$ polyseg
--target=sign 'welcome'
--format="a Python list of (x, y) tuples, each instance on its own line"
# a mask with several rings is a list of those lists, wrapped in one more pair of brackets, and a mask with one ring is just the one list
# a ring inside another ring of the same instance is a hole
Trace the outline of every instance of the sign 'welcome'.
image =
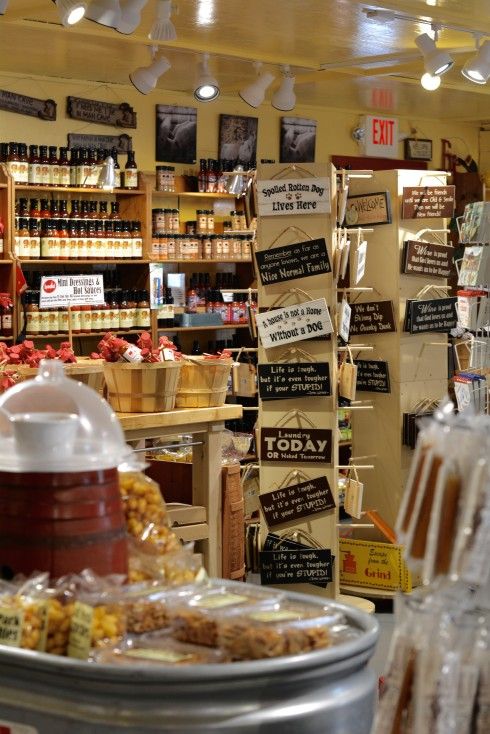
[(330, 213), (331, 209), (330, 198), (330, 179), (324, 178), (280, 180), (265, 180), (257, 182), (257, 199), (259, 216), (287, 215), (320, 214)]

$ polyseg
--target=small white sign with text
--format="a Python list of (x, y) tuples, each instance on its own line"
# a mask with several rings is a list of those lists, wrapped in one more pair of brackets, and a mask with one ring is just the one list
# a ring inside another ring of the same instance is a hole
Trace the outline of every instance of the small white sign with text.
[(322, 214), (330, 213), (331, 209), (330, 192), (330, 180), (326, 177), (320, 178), (285, 180), (277, 179), (257, 181), (257, 199), (259, 216)]
[(83, 305), (99, 305), (104, 304), (105, 300), (104, 293), (104, 282), (102, 273), (92, 275), (74, 275), (44, 276), (41, 278), (40, 299), (39, 308), (64, 307)]
[(332, 333), (333, 328), (325, 297), (292, 306), (272, 310), (256, 316), (257, 329), (264, 348), (268, 348), (308, 339), (326, 336)]

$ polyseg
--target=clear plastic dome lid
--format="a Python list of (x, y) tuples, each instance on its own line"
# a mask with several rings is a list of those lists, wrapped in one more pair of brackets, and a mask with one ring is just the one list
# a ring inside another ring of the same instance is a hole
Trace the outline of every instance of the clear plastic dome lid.
[(0, 471), (21, 472), (54, 472), (59, 471), (74, 472), (113, 468), (128, 460), (133, 451), (125, 442), (123, 431), (115, 414), (105, 400), (89, 387), (66, 376), (61, 362), (56, 360), (42, 360), (36, 377), (9, 389), (0, 398)]

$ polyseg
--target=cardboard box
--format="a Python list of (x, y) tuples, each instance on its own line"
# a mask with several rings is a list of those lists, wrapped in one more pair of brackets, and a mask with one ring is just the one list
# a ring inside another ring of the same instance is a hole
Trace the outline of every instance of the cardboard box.
[(411, 575), (403, 559), (403, 546), (386, 543), (340, 538), (339, 542), (340, 562), (340, 585), (367, 587), (390, 591), (400, 590), (409, 593), (412, 589), (412, 580)]

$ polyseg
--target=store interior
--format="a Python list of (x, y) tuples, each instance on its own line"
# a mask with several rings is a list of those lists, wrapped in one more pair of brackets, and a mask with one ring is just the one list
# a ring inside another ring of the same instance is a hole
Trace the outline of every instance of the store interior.
[(490, 729), (489, 643), (490, 427), (490, 268), (485, 257), (490, 235), (490, 105), (490, 16), (486, 0), (337, 0), (0, 0), (0, 436), (0, 731), (9, 734), (208, 732), (324, 734), (483, 734)]

